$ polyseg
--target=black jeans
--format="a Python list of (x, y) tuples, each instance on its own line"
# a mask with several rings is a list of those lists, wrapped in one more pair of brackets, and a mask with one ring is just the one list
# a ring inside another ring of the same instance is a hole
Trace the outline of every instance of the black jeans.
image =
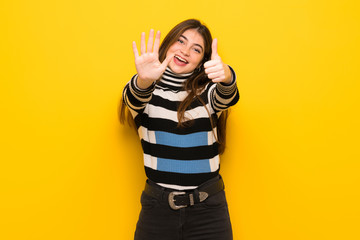
[(224, 190), (223, 190), (209, 197), (204, 201), (188, 207), (177, 210), (173, 210), (169, 206), (167, 199), (159, 200), (150, 196), (143, 192), (141, 196), (141, 201), (142, 207), (136, 229), (135, 234), (135, 240), (233, 240), (232, 231), (228, 208)]

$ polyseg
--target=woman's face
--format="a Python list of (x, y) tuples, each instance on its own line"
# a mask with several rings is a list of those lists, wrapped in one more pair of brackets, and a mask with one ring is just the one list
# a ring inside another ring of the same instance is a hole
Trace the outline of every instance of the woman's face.
[(171, 45), (167, 52), (166, 56), (171, 54), (175, 54), (175, 55), (169, 64), (170, 69), (174, 72), (180, 74), (185, 73), (189, 73), (193, 71), (198, 67), (202, 60), (204, 55), (205, 46), (204, 45), (204, 40), (201, 34), (198, 33), (196, 29), (188, 29), (182, 34), (176, 42)]

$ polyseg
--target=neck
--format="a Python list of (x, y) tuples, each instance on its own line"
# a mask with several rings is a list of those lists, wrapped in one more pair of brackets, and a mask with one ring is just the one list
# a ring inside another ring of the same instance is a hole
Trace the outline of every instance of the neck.
[(168, 67), (166, 68), (166, 72), (167, 72), (175, 77), (188, 77), (192, 75), (193, 73), (193, 71), (188, 73), (176, 73), (172, 71), (170, 67)]
[(194, 73), (192, 72), (188, 73), (180, 74), (174, 72), (168, 67), (167, 67), (161, 78), (159, 83), (158, 84), (163, 87), (164, 87), (178, 91), (184, 88), (184, 82)]

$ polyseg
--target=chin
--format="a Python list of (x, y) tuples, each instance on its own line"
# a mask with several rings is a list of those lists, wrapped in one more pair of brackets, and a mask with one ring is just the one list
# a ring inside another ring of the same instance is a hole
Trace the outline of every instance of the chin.
[(180, 74), (184, 74), (189, 73), (193, 71), (194, 71), (194, 69), (186, 68), (185, 67), (173, 66), (170, 64), (169, 67), (174, 73)]

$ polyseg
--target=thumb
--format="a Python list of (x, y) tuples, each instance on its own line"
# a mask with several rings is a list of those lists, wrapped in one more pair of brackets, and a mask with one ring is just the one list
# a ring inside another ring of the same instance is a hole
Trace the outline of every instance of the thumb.
[(212, 49), (211, 60), (214, 60), (218, 58), (217, 47), (218, 49), (218, 42), (216, 38), (214, 40), (213, 38), (212, 45)]
[(171, 54), (168, 56), (166, 58), (162, 63), (161, 66), (163, 69), (167, 69), (166, 68), (172, 59), (175, 55), (174, 53), (172, 54)]

